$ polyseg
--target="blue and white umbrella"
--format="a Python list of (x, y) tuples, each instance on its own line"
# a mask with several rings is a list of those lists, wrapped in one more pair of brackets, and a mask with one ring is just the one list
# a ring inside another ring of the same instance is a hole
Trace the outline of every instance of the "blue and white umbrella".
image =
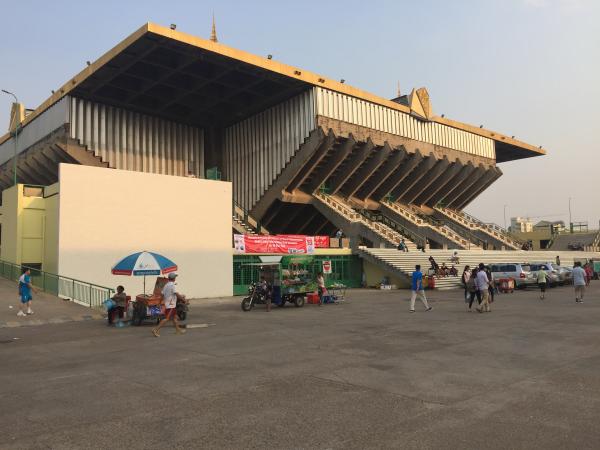
[(122, 259), (113, 266), (111, 270), (112, 274), (116, 275), (139, 276), (144, 276), (144, 295), (145, 293), (145, 275), (158, 275), (171, 273), (177, 271), (177, 265), (172, 261), (164, 256), (151, 252), (143, 251), (129, 255)]

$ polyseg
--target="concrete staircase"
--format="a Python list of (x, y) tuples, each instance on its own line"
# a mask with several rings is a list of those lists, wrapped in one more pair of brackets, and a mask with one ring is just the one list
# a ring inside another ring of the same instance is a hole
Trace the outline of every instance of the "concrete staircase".
[(268, 235), (270, 233), (261, 225), (244, 209), (236, 203), (234, 201), (232, 216), (232, 230), (238, 234), (249, 234), (253, 235), (258, 234)]
[(513, 237), (501, 227), (495, 224), (490, 224), (484, 223), (472, 216), (462, 211), (437, 206), (433, 208), (436, 213), (453, 222), (464, 229), (478, 234), (480, 238), (490, 241), (494, 245), (499, 248), (503, 247), (507, 249), (518, 250), (522, 249), (522, 243)]
[(563, 233), (556, 235), (553, 239), (550, 247), (552, 251), (561, 250), (568, 250), (570, 245), (581, 245), (585, 250), (594, 251), (599, 251), (600, 247), (600, 231), (596, 230), (589, 232)]
[(313, 203), (316, 208), (338, 227), (343, 230), (348, 235), (358, 235), (365, 236), (372, 241), (375, 246), (395, 248), (402, 239), (404, 239), (409, 251), (415, 252), (417, 249), (415, 243), (390, 227), (380, 222), (370, 220), (362, 214), (356, 211), (345, 201), (341, 197), (325, 194), (321, 192), (315, 192), (313, 195)]
[[(573, 266), (575, 260), (586, 258), (600, 258), (600, 253), (596, 252), (562, 251), (557, 252), (547, 251), (494, 251), (472, 250), (459, 252), (460, 264), (454, 264), (459, 273), (459, 277), (448, 277), (436, 278), (436, 289), (444, 290), (462, 287), (460, 277), (466, 265), (473, 267), (482, 262), (487, 265), (497, 263), (553, 262), (556, 256), (560, 256), (561, 264), (565, 266)], [(362, 247), (358, 249), (360, 256), (376, 264), (384, 270), (405, 280), (409, 280), (416, 264), (420, 264), (423, 273), (427, 274), (430, 264), (428, 259), (431, 255), (441, 267), (443, 262), (449, 267), (453, 266), (450, 260), (453, 250), (431, 250), (426, 253), (420, 252), (400, 252), (394, 249), (374, 248), (366, 248)]]
[(418, 208), (411, 205), (405, 205), (398, 202), (392, 202), (384, 199), (381, 203), (381, 208), (386, 214), (390, 214), (394, 220), (398, 220), (406, 226), (412, 225), (418, 233), (427, 237), (430, 241), (434, 241), (448, 248), (469, 249), (481, 248), (441, 222), (437, 222), (425, 216)]

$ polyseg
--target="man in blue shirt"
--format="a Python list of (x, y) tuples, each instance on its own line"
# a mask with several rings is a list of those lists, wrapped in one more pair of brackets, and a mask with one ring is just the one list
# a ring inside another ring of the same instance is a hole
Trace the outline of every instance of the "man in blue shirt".
[(425, 307), (426, 311), (430, 311), (433, 307), (429, 306), (424, 292), (423, 285), (423, 276), (420, 270), (421, 266), (416, 264), (415, 269), (412, 275), (412, 285), (411, 287), (412, 291), (410, 307), (410, 312), (413, 313), (415, 312), (415, 301), (418, 295)]

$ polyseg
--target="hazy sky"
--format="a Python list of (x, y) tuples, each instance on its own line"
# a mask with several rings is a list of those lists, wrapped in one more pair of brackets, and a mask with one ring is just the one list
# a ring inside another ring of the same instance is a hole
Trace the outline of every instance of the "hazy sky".
[[(218, 37), (225, 44), (262, 55), (273, 54), (276, 60), (305, 68), (391, 99), (395, 94), (398, 80), (404, 93), (414, 87), (427, 86), (435, 113), (504, 133), (545, 148), (549, 155), (499, 165), (505, 174), (467, 209), (472, 215), (503, 225), (503, 205), (508, 205), (507, 216), (523, 215), (536, 219), (568, 219), (568, 198), (572, 197), (573, 221), (587, 221), (596, 228), (600, 217), (600, 0), (396, 1), (226, 1), (60, 1), (0, 0), (0, 88), (14, 91), (29, 109), (37, 106), (55, 89), (84, 67), (86, 60), (94, 60), (148, 20), (162, 24), (176, 23), (179, 31), (209, 37), (212, 12), (216, 14)], [(8, 128), (10, 97), (0, 95), (0, 127)]]

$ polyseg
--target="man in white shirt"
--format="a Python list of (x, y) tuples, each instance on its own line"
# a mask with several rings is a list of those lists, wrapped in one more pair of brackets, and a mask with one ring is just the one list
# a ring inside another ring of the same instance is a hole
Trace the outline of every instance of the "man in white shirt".
[(160, 330), (168, 321), (173, 320), (176, 331), (176, 334), (184, 334), (186, 330), (179, 326), (176, 308), (178, 299), (184, 301), (185, 301), (185, 296), (178, 293), (176, 289), (175, 281), (177, 274), (173, 273), (169, 273), (167, 282), (162, 291), (163, 300), (165, 307), (165, 318), (161, 320), (157, 327), (151, 330), (155, 337), (160, 337)]
[(479, 271), (477, 272), (476, 281), (477, 288), (480, 292), (481, 297), (482, 299), (481, 303), (477, 309), (478, 312), (491, 312), (491, 308), (489, 302), (489, 280), (486, 273), (484, 264), (480, 262), (479, 267)]
[(573, 282), (575, 291), (576, 303), (583, 303), (583, 299), (585, 290), (585, 270), (581, 266), (581, 262), (576, 262), (572, 272), (573, 276)]

